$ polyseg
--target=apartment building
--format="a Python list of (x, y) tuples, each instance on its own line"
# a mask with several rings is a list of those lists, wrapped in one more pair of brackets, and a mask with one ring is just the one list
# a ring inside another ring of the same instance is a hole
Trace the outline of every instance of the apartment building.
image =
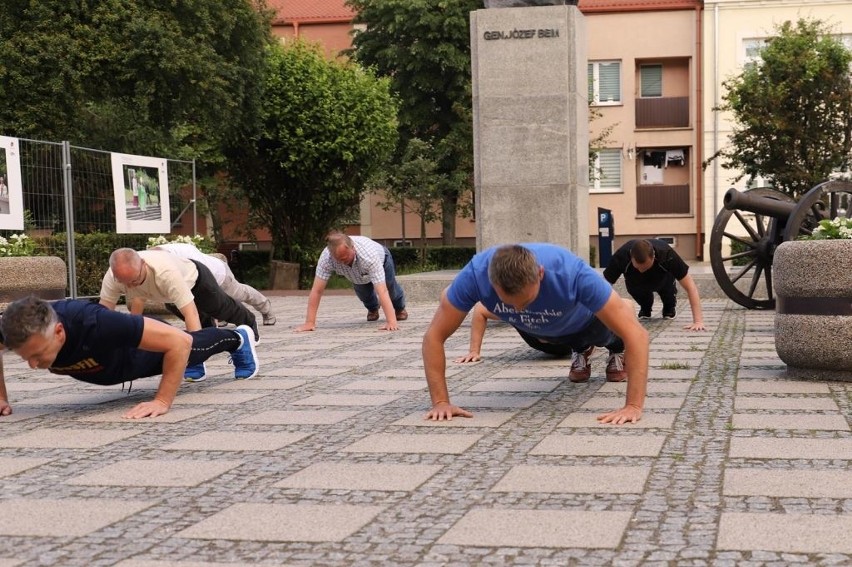
[[(695, 258), (699, 254), (704, 228), (701, 223), (702, 188), (700, 137), (701, 99), (700, 90), (701, 0), (581, 0), (579, 6), (586, 17), (590, 105), (598, 117), (590, 121), (590, 139), (594, 140), (604, 128), (613, 128), (590, 164), (594, 177), (589, 190), (589, 228), (596, 231), (598, 207), (611, 210), (614, 221), (614, 249), (631, 238), (665, 238), (686, 258)], [(598, 247), (597, 236), (592, 234), (591, 245)]]
[[(836, 0), (704, 0), (703, 39), (703, 68), (701, 89), (704, 93), (702, 109), (703, 160), (707, 159), (727, 144), (733, 127), (730, 114), (713, 111), (724, 99), (723, 81), (742, 72), (744, 65), (760, 57), (760, 50), (779, 24), (804, 18), (821, 20), (829, 25), (848, 46), (852, 48), (852, 2)], [(703, 197), (704, 219), (702, 223), (708, 236), (716, 214), (720, 210), (724, 193), (730, 186), (745, 191), (748, 182), (745, 178), (735, 182), (738, 172), (724, 169), (715, 159), (703, 173), (705, 191)], [(704, 255), (709, 258), (709, 236), (704, 244)], [(758, 178), (752, 186), (760, 186), (764, 182)]]
[[(636, 237), (660, 237), (669, 241), (685, 259), (709, 259), (709, 235), (725, 191), (733, 185), (745, 190), (746, 181), (732, 182), (737, 173), (723, 169), (716, 160), (705, 169), (701, 164), (726, 144), (732, 128), (729, 116), (712, 110), (722, 102), (724, 80), (740, 72), (743, 65), (759, 55), (760, 48), (778, 23), (805, 17), (821, 19), (836, 27), (838, 34), (852, 43), (852, 1), (829, 0), (580, 0), (579, 7), (586, 17), (590, 104), (599, 116), (590, 122), (590, 138), (594, 140), (606, 128), (612, 128), (591, 164), (595, 179), (590, 183), (589, 212), (590, 245), (597, 248), (598, 207), (611, 210), (614, 221), (614, 247)], [(269, 5), (276, 13), (272, 30), (284, 41), (296, 37), (321, 43), (331, 58), (350, 46), (353, 14), (343, 0), (270, 0)], [(361, 206), (360, 224), (350, 230), (390, 244), (419, 238), (419, 217), (379, 207), (381, 195), (366, 195)], [(459, 218), (456, 224), (456, 240), (461, 243), (475, 243), (475, 219)], [(438, 222), (427, 226), (427, 235), (432, 242), (440, 242), (441, 228)]]

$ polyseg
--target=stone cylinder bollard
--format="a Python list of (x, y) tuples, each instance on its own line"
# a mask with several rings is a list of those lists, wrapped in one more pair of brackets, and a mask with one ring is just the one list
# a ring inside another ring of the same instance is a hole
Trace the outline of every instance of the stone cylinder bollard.
[(778, 355), (790, 368), (813, 369), (837, 372), (844, 379), (852, 374), (852, 240), (784, 241), (774, 252), (772, 271), (776, 300), (775, 331), (775, 344)]
[(0, 304), (6, 304), (32, 294), (44, 299), (62, 299), (66, 297), (67, 279), (67, 269), (65, 263), (61, 258), (53, 256), (25, 256), (23, 257), (0, 257)]

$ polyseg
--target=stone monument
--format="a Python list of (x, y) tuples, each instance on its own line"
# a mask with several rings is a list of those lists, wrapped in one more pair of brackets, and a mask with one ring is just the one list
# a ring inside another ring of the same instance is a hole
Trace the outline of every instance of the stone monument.
[(571, 0), (487, 0), (487, 8), (471, 13), (473, 111), (477, 233), (477, 249), (513, 242), (547, 241), (567, 247), (584, 259), (589, 259), (588, 198), (588, 101), (586, 41), (584, 17)]

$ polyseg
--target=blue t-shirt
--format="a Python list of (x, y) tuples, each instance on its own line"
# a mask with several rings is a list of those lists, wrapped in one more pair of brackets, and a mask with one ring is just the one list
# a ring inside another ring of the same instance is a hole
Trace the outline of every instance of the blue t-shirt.
[(141, 315), (131, 315), (114, 311), (99, 304), (84, 300), (61, 300), (51, 304), (64, 328), (67, 339), (48, 371), (57, 374), (68, 375), (78, 380), (100, 385), (114, 385), (130, 380), (132, 359), (142, 339), (144, 319)]
[(532, 251), (544, 271), (538, 296), (524, 311), (520, 312), (500, 301), (488, 277), (488, 265), (497, 248), (490, 248), (474, 256), (453, 281), (447, 292), (447, 297), (451, 304), (459, 310), (467, 312), (479, 301), (500, 319), (523, 331), (536, 336), (547, 337), (560, 337), (579, 332), (586, 327), (596, 312), (602, 308), (611, 295), (612, 287), (598, 273), (570, 251), (555, 245), (543, 243), (526, 243), (522, 246)]

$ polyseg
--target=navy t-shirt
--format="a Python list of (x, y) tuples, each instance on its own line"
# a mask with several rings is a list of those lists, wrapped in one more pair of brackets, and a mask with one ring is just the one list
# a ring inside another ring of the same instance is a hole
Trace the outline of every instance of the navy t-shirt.
[(68, 375), (78, 380), (100, 385), (118, 384), (132, 379), (131, 365), (133, 357), (142, 339), (144, 320), (142, 316), (117, 312), (87, 300), (62, 300), (51, 303), (65, 329), (66, 340), (49, 371), (56, 374)]
[(560, 337), (579, 332), (586, 327), (596, 312), (602, 309), (612, 293), (612, 288), (594, 269), (568, 250), (555, 245), (543, 243), (523, 243), (524, 247), (532, 251), (540, 265), (545, 269), (538, 296), (524, 311), (519, 312), (499, 299), (488, 277), (488, 265), (497, 248), (490, 248), (474, 256), (453, 281), (447, 291), (447, 299), (457, 309), (467, 312), (479, 301), (500, 319), (525, 332), (540, 337)]

